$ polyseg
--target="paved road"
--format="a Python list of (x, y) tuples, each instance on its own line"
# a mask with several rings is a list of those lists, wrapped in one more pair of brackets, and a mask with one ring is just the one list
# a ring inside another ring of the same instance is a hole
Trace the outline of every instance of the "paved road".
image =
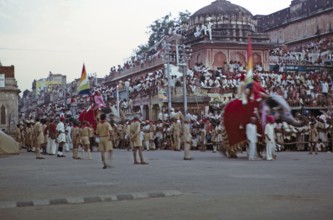
[(70, 219), (148, 219), (291, 219), (333, 219), (333, 154), (327, 153), (321, 153), (317, 155), (309, 155), (305, 152), (279, 152), (277, 161), (247, 161), (244, 154), (237, 159), (227, 159), (218, 154), (210, 152), (193, 152), (194, 161), (182, 161), (183, 152), (163, 151), (154, 151), (144, 152), (144, 156), (150, 165), (133, 165), (131, 152), (124, 150), (115, 150), (111, 169), (103, 170), (98, 151), (93, 153), (93, 160), (72, 160), (69, 154), (66, 158), (57, 158), (53, 156), (46, 156), (46, 160), (35, 160), (33, 154), (24, 152), (16, 156), (0, 157), (0, 219)]

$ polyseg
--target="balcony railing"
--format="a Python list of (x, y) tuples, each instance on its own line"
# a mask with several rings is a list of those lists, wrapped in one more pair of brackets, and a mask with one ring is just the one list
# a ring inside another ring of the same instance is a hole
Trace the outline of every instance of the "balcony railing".
[(150, 61), (147, 61), (143, 63), (128, 69), (123, 70), (120, 72), (115, 72), (111, 73), (111, 75), (107, 77), (106, 81), (111, 81), (118, 80), (131, 75), (142, 71), (147, 69), (151, 69), (159, 66), (164, 64), (165, 63), (161, 57), (157, 57), (159, 58), (154, 58)]

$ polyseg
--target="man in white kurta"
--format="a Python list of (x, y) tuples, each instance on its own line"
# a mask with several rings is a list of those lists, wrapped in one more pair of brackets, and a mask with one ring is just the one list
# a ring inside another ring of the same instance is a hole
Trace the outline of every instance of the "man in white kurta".
[(66, 157), (63, 154), (63, 148), (66, 141), (65, 128), (64, 121), (65, 123), (65, 118), (61, 117), (60, 120), (60, 121), (57, 125), (56, 129), (58, 134), (57, 140), (58, 144), (59, 144), (58, 149), (57, 157)]
[(255, 158), (257, 146), (256, 145), (258, 140), (257, 127), (255, 123), (256, 122), (256, 118), (251, 116), (250, 123), (246, 125), (246, 134), (249, 146), (249, 160), (256, 160), (256, 156)]
[(275, 131), (274, 118), (273, 116), (269, 116), (267, 120), (268, 122), (265, 127), (266, 148), (266, 160), (274, 160), (275, 156), (274, 154), (275, 154), (276, 141), (274, 140), (276, 139), (275, 135)]

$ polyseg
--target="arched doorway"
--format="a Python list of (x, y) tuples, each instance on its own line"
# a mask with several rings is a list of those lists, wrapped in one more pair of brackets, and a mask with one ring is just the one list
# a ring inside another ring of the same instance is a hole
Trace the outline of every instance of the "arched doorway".
[(243, 53), (239, 52), (231, 52), (230, 57), (230, 61), (239, 62), (243, 65), (247, 64), (246, 63), (246, 59)]
[(253, 53), (253, 64), (255, 64), (253, 65), (262, 64), (262, 59), (261, 55), (260, 55), (257, 53)]
[(222, 52), (217, 52), (214, 56), (213, 69), (216, 69), (220, 67), (223, 67), (224, 62), (227, 60), (225, 54)]

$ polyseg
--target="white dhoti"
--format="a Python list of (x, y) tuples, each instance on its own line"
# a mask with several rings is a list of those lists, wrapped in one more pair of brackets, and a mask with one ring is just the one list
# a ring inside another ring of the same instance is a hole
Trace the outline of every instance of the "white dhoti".
[(57, 147), (56, 143), (56, 139), (54, 139), (48, 138), (47, 149), (47, 153), (50, 154), (56, 154)]
[(249, 145), (249, 160), (253, 160), (257, 157), (255, 157), (256, 153), (256, 142), (250, 142)]
[(271, 141), (267, 141), (266, 144), (266, 160), (272, 160), (274, 159), (275, 151), (276, 143)]

